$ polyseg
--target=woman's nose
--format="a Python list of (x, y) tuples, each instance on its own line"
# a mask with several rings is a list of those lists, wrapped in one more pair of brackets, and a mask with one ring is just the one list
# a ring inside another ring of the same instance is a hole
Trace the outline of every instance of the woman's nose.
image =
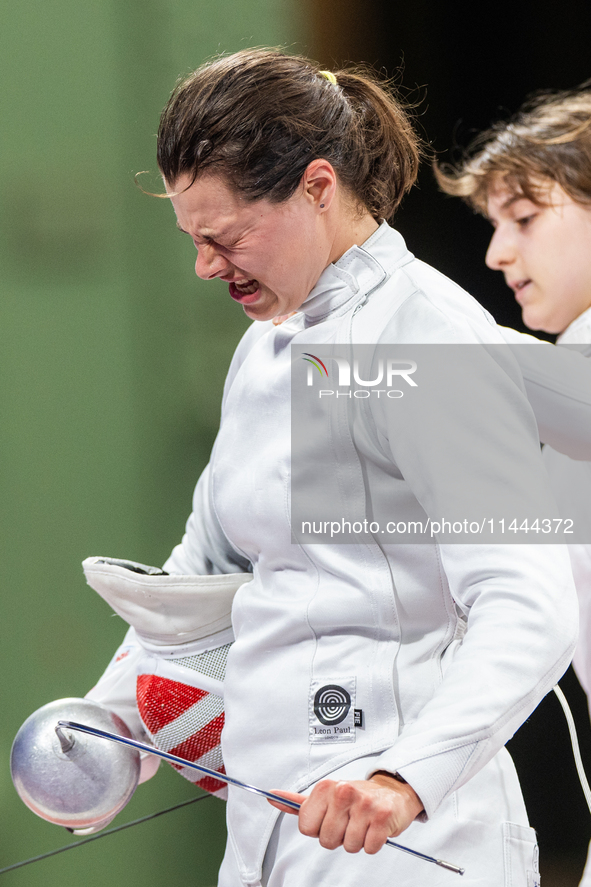
[(495, 230), (490, 241), (485, 258), (486, 265), (493, 270), (503, 270), (515, 260), (515, 251), (511, 236), (504, 228), (498, 227)]
[(198, 248), (197, 258), (195, 264), (195, 271), (198, 277), (205, 280), (213, 279), (226, 273), (229, 268), (229, 263), (214, 247), (208, 244), (204, 244)]

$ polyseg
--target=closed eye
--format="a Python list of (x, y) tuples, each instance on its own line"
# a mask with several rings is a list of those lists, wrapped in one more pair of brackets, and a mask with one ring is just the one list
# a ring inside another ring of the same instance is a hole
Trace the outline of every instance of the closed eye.
[(521, 228), (527, 227), (536, 216), (538, 214), (534, 213), (529, 215), (518, 218), (515, 220), (517, 225)]
[(211, 237), (204, 236), (197, 240), (193, 238), (194, 244), (197, 249), (205, 245), (210, 246), (222, 252), (229, 252), (233, 250), (235, 244), (229, 243), (223, 243)]
[(205, 246), (212, 246), (218, 249), (224, 249), (224, 247), (212, 238), (208, 237), (202, 237), (197, 240), (196, 238), (192, 238), (194, 245), (197, 250)]
[(236, 248), (238, 241), (231, 241), (225, 244), (218, 241), (211, 237), (205, 236), (197, 238), (182, 228), (178, 221), (176, 223), (176, 228), (181, 232), (191, 237), (197, 250), (200, 246), (207, 245), (211, 245), (216, 247), (221, 250), (230, 251)]

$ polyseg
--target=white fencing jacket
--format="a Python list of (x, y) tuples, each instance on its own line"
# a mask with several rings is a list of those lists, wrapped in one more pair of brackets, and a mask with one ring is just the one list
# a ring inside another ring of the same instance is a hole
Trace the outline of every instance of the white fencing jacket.
[[(333, 772), (363, 778), (380, 769), (401, 773), (423, 800), (427, 821), (413, 824), (406, 834), (418, 849), (451, 859), (455, 850), (473, 856), (470, 883), (535, 885), (534, 837), (528, 825), (518, 784), (503, 746), (567, 668), (577, 635), (577, 606), (567, 552), (557, 545), (292, 544), (290, 522), (290, 345), (320, 345), (334, 342), (491, 344), (524, 340), (498, 327), (484, 309), (460, 288), (409, 253), (401, 236), (384, 223), (362, 247), (355, 246), (324, 272), (299, 313), (282, 324), (254, 323), (238, 345), (226, 382), (220, 430), (209, 466), (198, 482), (185, 536), (164, 566), (169, 573), (206, 574), (252, 570), (252, 580), (237, 590), (232, 617), (236, 640), (228, 657), (225, 688), (226, 724), (222, 740), (226, 771), (261, 787), (303, 791)], [(513, 448), (491, 409), (467, 418), (460, 399), (443, 392), (451, 426), (464, 425), (465, 433), (446, 450), (445, 429), (433, 428), (430, 436), (413, 434), (413, 424), (397, 428), (379, 400), (373, 402), (362, 427), (357, 427), (346, 458), (348, 477), (341, 477), (339, 460), (317, 452), (314, 469), (335, 476), (344, 507), (385, 496), (415, 499), (427, 513), (437, 510), (451, 471), (469, 483), (494, 486), (522, 476), (535, 483), (543, 505), (547, 480), (539, 452), (538, 429), (524, 390), (534, 405), (541, 437), (578, 458), (591, 458), (591, 388), (584, 358), (542, 344), (517, 364), (491, 362), (479, 370), (483, 395), (497, 399), (520, 444)], [(228, 807), (229, 846), (220, 883), (259, 886), (264, 855), (279, 812), (260, 798), (231, 789)], [(333, 687), (349, 695), (352, 707), (340, 730), (322, 729), (315, 702)], [(480, 440), (494, 441), (504, 456), (493, 464), (482, 464)], [(447, 471), (434, 470), (433, 447), (444, 453)], [(419, 883), (440, 884), (424, 864)], [(520, 849), (503, 852), (503, 836)], [(535, 359), (543, 351), (552, 367)]]
[[(591, 461), (575, 461), (547, 445), (543, 452), (543, 459), (549, 474), (551, 486), (560, 507), (563, 517), (588, 521), (591, 510)], [(580, 681), (587, 694), (591, 695), (591, 537), (587, 543), (568, 546), (579, 600), (581, 632), (573, 660), (574, 666)], [(591, 345), (591, 307), (577, 318), (557, 340), (558, 345)]]
[[(543, 452), (543, 458), (548, 471), (552, 488), (564, 517), (575, 519), (582, 516), (587, 520), (591, 509), (591, 461), (574, 461), (547, 445)], [(573, 666), (591, 705), (591, 627), (591, 538), (588, 543), (568, 546), (579, 603), (580, 633), (573, 660)], [(591, 307), (573, 321), (556, 342), (560, 345), (591, 345)], [(589, 855), (580, 887), (591, 887), (591, 855)]]
[[(435, 823), (442, 804), (492, 759), (567, 668), (576, 637), (577, 607), (566, 551), (559, 545), (293, 545), (290, 533), (290, 345), (348, 341), (408, 343), (503, 343), (502, 334), (482, 307), (452, 282), (417, 260), (407, 250), (400, 235), (384, 224), (362, 247), (354, 247), (323, 274), (299, 314), (277, 327), (269, 323), (253, 324), (238, 347), (226, 383), (221, 425), (210, 465), (198, 483), (186, 535), (164, 567), (171, 572), (236, 571), (252, 564), (253, 580), (240, 588), (234, 600), (233, 622), (236, 639), (228, 660), (225, 691), (226, 719), (223, 744), (227, 772), (254, 784), (300, 791), (352, 761), (362, 761), (365, 776), (379, 769), (400, 772), (422, 799), (428, 818)], [(392, 428), (386, 411), (375, 407), (372, 426), (354, 442), (358, 456), (355, 477), (345, 479), (343, 496), (377, 496), (389, 491), (416, 497), (429, 514), (447, 480), (431, 471), (433, 438), (415, 438), (412, 427)], [(228, 821), (230, 844), (243, 884), (258, 885), (265, 849), (278, 812), (250, 795), (230, 790)], [(493, 362), (482, 378), (483, 391), (493, 391), (528, 445), (521, 471), (537, 473), (541, 490), (545, 484), (536, 425), (519, 377)], [(464, 446), (449, 452), (449, 467), (480, 483), (503, 484), (505, 466), (523, 456), (509, 451), (495, 466), (480, 464), (479, 439), (504, 441), (493, 413), (483, 411), (475, 428), (467, 422)], [(341, 733), (320, 733), (313, 705), (319, 689), (334, 686), (348, 690), (354, 708), (363, 712), (363, 725)], [(522, 817), (521, 798), (507, 798), (507, 819)], [(447, 408), (463, 422), (462, 404), (450, 393)], [(339, 464), (328, 459), (325, 471), (339, 473)]]

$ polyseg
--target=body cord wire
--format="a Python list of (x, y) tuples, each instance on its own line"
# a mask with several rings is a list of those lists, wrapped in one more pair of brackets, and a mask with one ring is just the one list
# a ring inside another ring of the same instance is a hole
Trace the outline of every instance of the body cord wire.
[(0, 869), (0, 875), (27, 865), (50, 857), (66, 851), (71, 850), (95, 840), (106, 837), (120, 831), (158, 817), (165, 814), (213, 796), (208, 793), (185, 801), (173, 806), (112, 828), (59, 848)]
[(575, 764), (580, 782), (589, 811), (591, 812), (591, 790), (587, 779), (582, 760), (580, 750), (576, 728), (572, 712), (564, 694), (560, 687), (556, 685), (553, 690), (561, 705), (568, 725)]

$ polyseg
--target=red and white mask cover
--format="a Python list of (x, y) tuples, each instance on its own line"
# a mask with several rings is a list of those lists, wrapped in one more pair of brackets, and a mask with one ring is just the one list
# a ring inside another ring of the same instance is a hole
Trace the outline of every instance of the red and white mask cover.
[[(142, 726), (155, 747), (224, 773), (220, 740), (224, 722), (223, 689), (227, 656), (233, 641), (230, 616), (232, 601), (236, 590), (251, 578), (249, 573), (206, 576), (167, 575), (156, 569), (132, 562), (105, 558), (88, 558), (83, 564), (87, 581), (134, 630), (139, 647), (129, 659), (135, 673), (135, 701)], [(189, 768), (173, 765), (187, 779), (219, 797), (225, 798), (227, 789), (225, 784)], [(119, 681), (117, 703), (111, 706), (125, 718), (120, 695), (124, 681)], [(110, 705), (104, 693), (100, 700)]]
[[(213, 691), (218, 688), (223, 693), (226, 660), (231, 643), (191, 656), (183, 656), (177, 659), (164, 659), (154, 656), (146, 656), (141, 663), (137, 680), (137, 704), (139, 713), (148, 735), (156, 747), (223, 773), (224, 769), (220, 740), (224, 722), (224, 707), (222, 694)], [(227, 794), (226, 784), (211, 777), (201, 775), (195, 770), (172, 764), (183, 776), (203, 789), (225, 799)], [(220, 688), (214, 687), (219, 682)]]

